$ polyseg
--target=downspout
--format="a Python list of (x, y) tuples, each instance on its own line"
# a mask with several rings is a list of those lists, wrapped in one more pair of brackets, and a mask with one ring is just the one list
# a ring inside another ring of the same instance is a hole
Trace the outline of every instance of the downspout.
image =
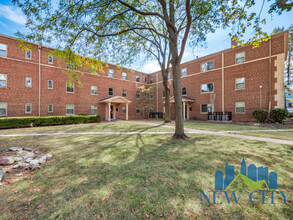
[(271, 81), (272, 81), (271, 76), (272, 78), (271, 65), (272, 61), (271, 60), (271, 39), (269, 39), (269, 101), (268, 112), (268, 116), (270, 119), (271, 111), (271, 97), (272, 93), (271, 95), (272, 91), (271, 93), (272, 88)]
[(224, 103), (224, 53), (222, 53), (222, 112), (223, 114), (225, 110)]
[(38, 49), (39, 53), (39, 87), (38, 102), (38, 115), (41, 116), (41, 46), (37, 47), (40, 49)]
[(157, 89), (157, 98), (156, 102), (157, 102), (156, 104), (157, 108), (156, 107), (157, 111), (158, 112), (159, 112), (158, 107), (158, 92), (159, 87), (158, 78), (158, 73), (156, 73), (156, 79), (157, 87), (156, 85)]

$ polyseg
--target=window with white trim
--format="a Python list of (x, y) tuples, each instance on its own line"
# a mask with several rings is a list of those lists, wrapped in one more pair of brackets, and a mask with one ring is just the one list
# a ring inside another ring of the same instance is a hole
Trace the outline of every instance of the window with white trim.
[(206, 84), (202, 84), (201, 87), (201, 93), (205, 93), (214, 92), (214, 83), (208, 83)]
[(214, 60), (211, 60), (211, 61), (204, 63), (201, 64), (201, 72), (203, 72), (214, 69)]
[(122, 106), (122, 114), (126, 114), (126, 107), (124, 106)]
[(138, 107), (136, 107), (136, 114), (140, 114), (140, 108)]
[(183, 87), (182, 90), (182, 95), (187, 95), (187, 91), (186, 87)]
[(215, 111), (214, 110), (214, 105), (212, 104), (202, 104), (201, 107), (201, 113), (206, 113)]
[(74, 104), (67, 104), (66, 107), (66, 115), (74, 115)]
[(48, 80), (48, 89), (53, 89), (53, 80)]
[(53, 56), (52, 55), (48, 55), (48, 62), (49, 64), (53, 64)]
[(165, 90), (163, 90), (162, 93), (162, 98), (165, 98)]
[(0, 44), (0, 56), (3, 57), (7, 57), (7, 45), (3, 44)]
[(180, 71), (182, 71), (182, 76), (187, 76), (187, 68), (184, 68)]
[(150, 107), (150, 113), (154, 112), (153, 111), (153, 107)]
[(235, 104), (235, 108), (236, 114), (245, 114), (245, 102), (236, 102)]
[(153, 78), (150, 78), (150, 84), (154, 83), (153, 82)]
[(140, 97), (140, 92), (138, 91), (136, 91), (136, 98), (139, 99)]
[(27, 59), (31, 59), (32, 57), (32, 51), (29, 49), (25, 49), (25, 58)]
[(7, 75), (5, 74), (0, 74), (0, 88), (4, 88), (7, 87)]
[(243, 77), (241, 78), (239, 78), (235, 79), (235, 86), (236, 90), (239, 89), (244, 89), (245, 87), (245, 78)]
[(245, 62), (245, 52), (239, 52), (241, 53), (236, 53), (235, 57), (236, 61), (236, 65), (237, 64)]
[(91, 86), (91, 95), (97, 95), (98, 93), (98, 87), (96, 86)]
[(113, 88), (109, 88), (108, 93), (109, 96), (113, 96), (114, 94), (114, 89)]
[(124, 89), (122, 91), (122, 97), (126, 98), (127, 96), (127, 91), (128, 90)]
[(154, 94), (153, 92), (150, 92), (150, 100), (153, 100)]
[(136, 82), (140, 82), (140, 76), (137, 75), (136, 78)]
[(32, 87), (32, 78), (30, 77), (26, 77), (26, 82), (25, 80), (26, 84), (25, 83), (26, 87)]
[(127, 80), (127, 73), (123, 72), (122, 73), (122, 78), (123, 80)]
[(108, 77), (112, 77), (113, 79), (114, 75), (114, 70), (113, 69), (109, 69), (108, 76)]
[(7, 116), (7, 103), (1, 102), (0, 103), (0, 117), (3, 116)]
[(98, 107), (95, 105), (91, 105), (91, 114), (93, 115), (97, 115), (98, 113)]
[(48, 113), (53, 113), (53, 104), (48, 104)]
[(69, 93), (74, 93), (74, 83), (66, 82), (66, 92)]
[(25, 113), (28, 114), (32, 113), (32, 107), (31, 103), (26, 103), (25, 106)]

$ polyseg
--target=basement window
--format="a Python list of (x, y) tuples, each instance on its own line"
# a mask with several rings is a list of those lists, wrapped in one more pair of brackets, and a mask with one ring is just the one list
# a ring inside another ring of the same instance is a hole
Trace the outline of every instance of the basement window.
[(48, 113), (53, 113), (53, 104), (48, 104)]
[(0, 56), (5, 57), (7, 57), (7, 45), (4, 44), (0, 44)]
[(26, 103), (25, 106), (25, 113), (28, 114), (32, 113), (31, 103), (30, 105), (30, 103)]
[(2, 103), (4, 102), (0, 103), (0, 116), (7, 116), (7, 103)]
[(236, 110), (236, 114), (245, 114), (245, 102), (236, 102), (235, 105)]
[(97, 115), (98, 111), (98, 109), (96, 105), (91, 105), (91, 114), (93, 115)]
[(66, 107), (66, 115), (74, 115), (74, 104), (67, 104)]

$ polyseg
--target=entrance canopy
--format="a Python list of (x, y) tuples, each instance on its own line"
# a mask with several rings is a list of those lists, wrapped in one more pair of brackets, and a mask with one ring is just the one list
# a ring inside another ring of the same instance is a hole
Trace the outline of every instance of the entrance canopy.
[(104, 103), (106, 107), (106, 113), (105, 118), (110, 122), (113, 117), (114, 121), (116, 118), (116, 104), (125, 104), (126, 106), (126, 120), (128, 120), (128, 104), (132, 102), (131, 101), (121, 96), (113, 96), (115, 97), (111, 97), (103, 99), (100, 100), (99, 103)]
[[(182, 96), (182, 102), (189, 103), (195, 102), (195, 99), (185, 96)], [(173, 96), (171, 97), (170, 98), (170, 103), (175, 103), (174, 96)]]
[[(184, 120), (189, 120), (189, 111), (190, 111), (192, 110), (189, 110), (190, 104), (191, 103), (195, 102), (195, 99), (185, 96), (182, 96), (182, 100), (183, 108), (182, 107), (183, 112), (183, 116)], [(170, 103), (175, 103), (174, 96), (173, 96), (171, 97), (170, 98)]]

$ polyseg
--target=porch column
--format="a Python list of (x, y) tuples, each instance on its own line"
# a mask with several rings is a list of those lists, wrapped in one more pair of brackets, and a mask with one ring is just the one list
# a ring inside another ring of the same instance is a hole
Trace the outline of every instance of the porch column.
[(111, 119), (111, 102), (108, 102), (108, 120), (110, 123)]
[(114, 111), (113, 115), (113, 119), (116, 120), (116, 104), (113, 104), (113, 111)]
[(126, 120), (128, 120), (128, 103), (126, 103)]
[(106, 102), (105, 109), (105, 119), (107, 122), (108, 118), (108, 109), (107, 108), (108, 106)]
[(185, 102), (183, 102), (183, 119), (186, 120), (185, 117)]
[(188, 102), (187, 104), (187, 120), (189, 120), (189, 106), (190, 106)]

